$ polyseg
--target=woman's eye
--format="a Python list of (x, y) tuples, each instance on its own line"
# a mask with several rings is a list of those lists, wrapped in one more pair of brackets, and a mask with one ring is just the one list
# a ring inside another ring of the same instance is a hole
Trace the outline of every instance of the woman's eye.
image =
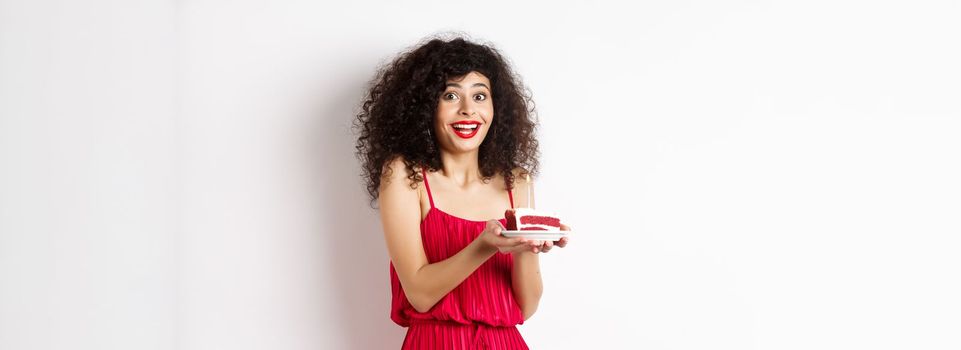
[(487, 99), (487, 96), (484, 94), (479, 94), (475, 95), (475, 100), (479, 101), (483, 101)]
[(449, 100), (456, 99), (457, 97), (457, 95), (453, 93), (445, 93), (443, 97), (444, 99)]

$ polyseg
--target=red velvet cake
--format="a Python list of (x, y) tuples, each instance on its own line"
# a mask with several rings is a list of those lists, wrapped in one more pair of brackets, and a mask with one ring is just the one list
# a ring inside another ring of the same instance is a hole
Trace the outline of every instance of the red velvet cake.
[(509, 210), (505, 213), (507, 224), (507, 230), (512, 231), (560, 231), (560, 219), (552, 215), (529, 208), (516, 208), (513, 212)]

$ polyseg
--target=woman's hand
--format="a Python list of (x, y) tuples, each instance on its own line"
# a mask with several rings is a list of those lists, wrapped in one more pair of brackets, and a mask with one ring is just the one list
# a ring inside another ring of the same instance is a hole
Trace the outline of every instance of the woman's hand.
[[(528, 251), (535, 253), (547, 253), (555, 246), (563, 248), (569, 243), (569, 237), (563, 237), (557, 241), (532, 240), (520, 237), (509, 238), (502, 235), (501, 232), (505, 228), (496, 220), (489, 220), (484, 230), (479, 237), (488, 247), (496, 248), (501, 253), (518, 253)], [(570, 227), (561, 223), (560, 228), (563, 231), (570, 231)]]
[[(569, 241), (569, 237), (563, 237), (557, 241), (546, 241), (538, 240), (530, 241), (529, 246), (531, 247), (528, 250), (534, 253), (547, 253), (555, 246), (563, 248), (567, 245)], [(561, 223), (559, 228), (563, 231), (570, 231), (570, 227)]]
[(504, 228), (498, 220), (488, 220), (484, 230), (479, 237), (486, 246), (495, 248), (502, 253), (510, 253), (524, 251), (533, 247), (532, 243), (533, 241), (518, 237), (511, 238), (503, 236), (501, 232)]

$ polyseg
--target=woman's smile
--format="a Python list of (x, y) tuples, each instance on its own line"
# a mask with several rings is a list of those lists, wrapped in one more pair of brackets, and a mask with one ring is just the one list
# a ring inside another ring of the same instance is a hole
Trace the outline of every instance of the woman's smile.
[(454, 134), (462, 138), (467, 139), (474, 137), (480, 129), (481, 123), (477, 121), (460, 121), (450, 125), (454, 132)]

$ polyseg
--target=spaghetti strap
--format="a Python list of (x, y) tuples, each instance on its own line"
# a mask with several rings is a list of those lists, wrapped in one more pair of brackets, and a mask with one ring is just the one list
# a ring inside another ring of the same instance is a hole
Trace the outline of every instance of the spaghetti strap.
[(512, 192), (512, 189), (508, 189), (508, 193), (510, 201), (511, 207), (511, 209), (514, 209), (514, 204)]
[(426, 169), (422, 168), (422, 175), (426, 189), (429, 199), (431, 208), (433, 209), (434, 207), (434, 201), (433, 201), (426, 173)]

